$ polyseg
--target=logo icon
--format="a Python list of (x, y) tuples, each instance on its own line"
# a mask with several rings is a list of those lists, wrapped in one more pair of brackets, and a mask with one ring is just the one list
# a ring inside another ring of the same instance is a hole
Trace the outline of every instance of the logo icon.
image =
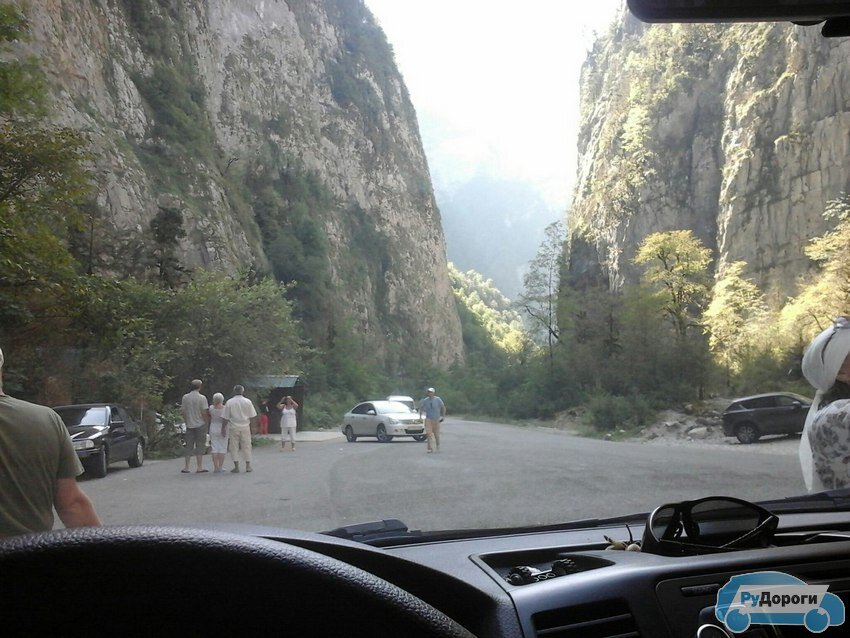
[(715, 615), (733, 633), (743, 632), (752, 624), (787, 625), (803, 626), (813, 633), (823, 632), (830, 626), (836, 626), (844, 623), (845, 613), (844, 603), (835, 595), (827, 591), (829, 585), (809, 585), (795, 577), (781, 572), (768, 571), (733, 576), (718, 592)]

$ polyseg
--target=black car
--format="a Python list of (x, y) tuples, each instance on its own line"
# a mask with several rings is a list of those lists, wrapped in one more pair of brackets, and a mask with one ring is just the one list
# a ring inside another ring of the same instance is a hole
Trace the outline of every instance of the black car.
[(52, 408), (59, 414), (68, 430), (75, 449), (88, 475), (98, 478), (106, 477), (108, 464), (119, 461), (127, 461), (130, 467), (140, 467), (144, 460), (145, 440), (139, 423), (132, 418), (126, 408), (113, 404), (97, 403), (89, 404), (60, 406)]
[(802, 432), (810, 402), (806, 397), (792, 393), (766, 393), (735, 399), (723, 413), (723, 428), (725, 436), (736, 436), (740, 442), (746, 444), (755, 442), (764, 434), (792, 434)]

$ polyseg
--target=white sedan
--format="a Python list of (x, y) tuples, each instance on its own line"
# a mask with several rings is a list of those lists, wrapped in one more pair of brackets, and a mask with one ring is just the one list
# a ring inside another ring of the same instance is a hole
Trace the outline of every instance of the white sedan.
[(418, 441), (424, 441), (426, 437), (424, 431), (424, 424), (418, 413), (402, 403), (395, 401), (380, 400), (359, 403), (344, 415), (341, 429), (349, 442), (354, 442), (361, 436), (376, 437), (381, 442), (390, 442), (394, 436), (411, 436)]

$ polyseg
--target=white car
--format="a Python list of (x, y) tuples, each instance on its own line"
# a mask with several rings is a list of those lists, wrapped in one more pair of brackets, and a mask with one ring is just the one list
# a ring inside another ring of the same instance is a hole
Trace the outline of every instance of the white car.
[(359, 436), (376, 437), (381, 442), (390, 442), (394, 436), (411, 436), (418, 441), (425, 441), (424, 423), (417, 413), (413, 411), (405, 404), (397, 401), (378, 400), (359, 403), (344, 415), (341, 429), (349, 442), (355, 442)]

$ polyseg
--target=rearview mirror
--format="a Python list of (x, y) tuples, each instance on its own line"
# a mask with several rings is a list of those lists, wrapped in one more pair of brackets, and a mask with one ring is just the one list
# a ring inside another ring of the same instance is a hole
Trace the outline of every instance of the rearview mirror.
[(673, 0), (628, 0), (629, 10), (639, 19), (648, 22), (729, 22), (752, 21), (788, 21), (800, 23), (816, 23), (831, 18), (850, 18), (850, 2), (843, 0), (784, 0), (780, 3), (773, 0)]

